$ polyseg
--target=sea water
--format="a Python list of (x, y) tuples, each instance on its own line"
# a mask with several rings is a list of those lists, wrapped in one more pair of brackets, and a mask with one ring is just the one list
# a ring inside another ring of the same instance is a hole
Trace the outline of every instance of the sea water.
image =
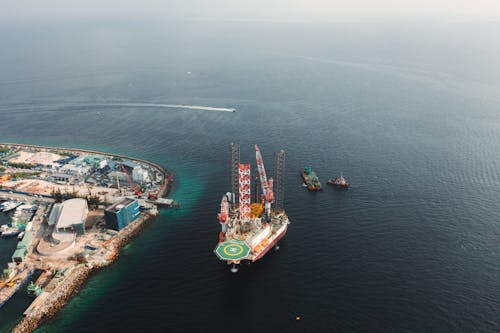
[[(500, 285), (500, 181), (498, 144), (500, 140), (500, 89), (498, 25), (493, 24), (451, 23), (293, 23), (190, 21), (167, 22), (77, 22), (8, 26), (10, 33), (1, 35), (0, 71), (0, 141), (95, 149), (149, 159), (177, 172), (172, 197), (182, 205), (179, 210), (163, 210), (153, 224), (123, 249), (116, 263), (92, 276), (73, 301), (37, 332), (135, 331), (197, 332), (235, 329), (241, 332), (276, 332), (499, 331)], [(229, 143), (241, 143), (241, 161), (254, 163), (253, 143), (260, 146), (268, 173), (272, 176), (273, 152), (286, 149), (286, 183), (285, 204), (291, 223), (278, 252), (270, 251), (263, 259), (232, 274), (213, 254), (220, 228), (216, 219), (222, 194), (230, 190)], [(19, 293), (0, 312), (0, 332), (12, 328), (29, 302)], [(311, 193), (301, 186), (300, 167), (311, 165), (325, 185), (323, 192)], [(347, 192), (326, 186), (326, 180), (343, 174), (352, 185)], [(159, 104), (201, 106), (206, 109), (154, 107)], [(1, 243), (2, 259), (12, 253)], [(219, 112), (210, 108), (236, 109), (236, 112)]]

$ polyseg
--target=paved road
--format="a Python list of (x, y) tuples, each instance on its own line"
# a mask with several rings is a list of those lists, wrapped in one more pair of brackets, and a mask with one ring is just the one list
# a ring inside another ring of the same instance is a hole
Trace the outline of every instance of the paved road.
[(25, 194), (12, 191), (0, 190), (0, 200), (10, 200), (27, 201), (31, 202), (36, 201), (50, 203), (54, 202), (54, 199), (46, 197), (39, 197), (41, 196), (36, 197), (32, 195)]

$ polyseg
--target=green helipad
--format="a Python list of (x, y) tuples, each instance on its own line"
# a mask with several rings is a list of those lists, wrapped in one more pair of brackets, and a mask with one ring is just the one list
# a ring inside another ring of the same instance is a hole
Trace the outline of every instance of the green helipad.
[(245, 242), (237, 240), (233, 240), (229, 241), (226, 241), (218, 245), (215, 251), (218, 257), (222, 260), (242, 260), (247, 258), (250, 253), (250, 248)]

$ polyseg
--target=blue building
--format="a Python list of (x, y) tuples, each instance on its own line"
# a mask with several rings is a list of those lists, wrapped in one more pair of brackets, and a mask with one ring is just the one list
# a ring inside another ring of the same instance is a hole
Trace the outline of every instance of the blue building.
[(105, 220), (107, 228), (116, 230), (120, 230), (130, 223), (134, 221), (138, 218), (140, 213), (139, 208), (138, 200), (129, 198), (124, 198), (105, 209)]

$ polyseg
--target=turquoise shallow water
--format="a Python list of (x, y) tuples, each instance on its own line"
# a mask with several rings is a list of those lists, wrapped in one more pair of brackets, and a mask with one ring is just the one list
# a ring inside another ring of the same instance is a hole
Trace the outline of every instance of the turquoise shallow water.
[[(499, 96), (498, 53), (500, 45), (494, 33), (497, 25), (449, 24), (293, 24), (225, 22), (177, 22), (151, 23), (97, 22), (91, 27), (81, 22), (61, 23), (32, 27), (12, 26), (13, 34), (0, 37), (9, 52), (0, 54), (2, 72), (0, 114), (2, 125), (0, 140), (95, 149), (149, 159), (177, 172), (174, 197), (183, 204), (179, 211), (163, 211), (156, 221), (126, 248), (114, 264), (94, 276), (60, 314), (37, 331), (47, 332), (123, 331), (130, 332), (157, 331), (188, 332), (213, 331), (235, 326), (240, 331), (312, 332), (463, 331), (493, 332), (499, 330), (500, 282), (499, 260), (500, 158), (497, 147), (500, 140)], [(292, 223), (279, 251), (233, 275), (212, 254), (219, 228), (216, 217), (222, 194), (229, 190), (228, 144), (240, 141), (243, 161), (254, 161), (252, 144), (259, 143), (267, 167), (272, 174), (272, 152), (282, 148), (287, 150), (286, 207)], [(321, 193), (309, 193), (302, 188), (298, 169), (310, 163), (323, 181), (342, 172), (353, 185), (347, 192), (327, 188)], [(164, 103), (237, 108), (235, 113), (123, 106), (96, 107), (103, 103)], [(26, 302), (21, 294), (0, 311), (0, 331), (10, 329)]]
[[(191, 210), (204, 192), (202, 179), (186, 177), (187, 183), (177, 184), (173, 197), (182, 203), (182, 209), (176, 210), (162, 211), (153, 224), (148, 228), (135, 240), (123, 249), (118, 260), (112, 266), (93, 276), (85, 287), (78, 295), (61, 313), (61, 320), (50, 323), (37, 331), (42, 332), (65, 331), (78, 321), (82, 312), (92, 311), (92, 306), (106, 298), (111, 289), (120, 294), (126, 293), (128, 282), (125, 286), (120, 284), (125, 277), (131, 274), (137, 275), (145, 287), (156, 280), (158, 276), (149, 277), (143, 274), (144, 257), (153, 256), (159, 247), (174, 240), (176, 225), (181, 217)], [(183, 176), (181, 171), (178, 177)]]

